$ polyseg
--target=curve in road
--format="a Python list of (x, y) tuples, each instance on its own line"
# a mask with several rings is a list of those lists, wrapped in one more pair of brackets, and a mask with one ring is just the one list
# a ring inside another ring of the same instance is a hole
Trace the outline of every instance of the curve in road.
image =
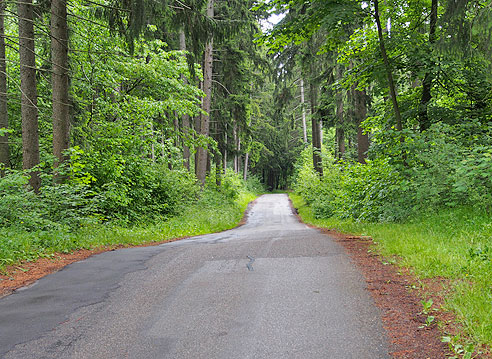
[(387, 339), (381, 323), (381, 316), (366, 289), (366, 283), (350, 259), (333, 239), (299, 222), (292, 213), (286, 194), (273, 194), (260, 197), (250, 211), (246, 225), (228, 231), (150, 247), (127, 249), (104, 253), (71, 265), (56, 273), (43, 278), (33, 285), (0, 300), (0, 358), (146, 358), (225, 358), (279, 358), (380, 359), (389, 358)]

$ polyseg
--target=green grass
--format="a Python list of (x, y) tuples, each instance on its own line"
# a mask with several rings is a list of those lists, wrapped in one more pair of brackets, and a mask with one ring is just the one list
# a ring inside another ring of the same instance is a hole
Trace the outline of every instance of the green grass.
[(449, 279), (450, 285), (444, 308), (455, 313), (463, 327), (464, 333), (477, 343), (492, 346), (492, 217), (484, 213), (465, 208), (440, 211), (436, 213), (427, 213), (418, 218), (409, 219), (406, 223), (363, 223), (335, 218), (319, 219), (315, 218), (311, 209), (298, 194), (290, 193), (290, 197), (304, 222), (317, 226), (334, 229), (347, 233), (370, 236), (375, 240), (377, 251), (384, 256), (396, 258), (399, 265), (410, 268), (418, 278), (443, 277)]
[(137, 245), (152, 242), (159, 242), (176, 238), (192, 236), (222, 231), (235, 227), (240, 221), (249, 202), (255, 199), (255, 194), (243, 192), (234, 202), (218, 195), (206, 196), (193, 205), (189, 206), (179, 215), (163, 221), (150, 224), (141, 224), (128, 227), (112, 224), (97, 224), (82, 226), (76, 230), (68, 229), (29, 232), (11, 228), (2, 228), (2, 233), (0, 237), (0, 272), (4, 272), (7, 265), (16, 265), (24, 260), (33, 261), (40, 257), (47, 257), (57, 252), (68, 253), (78, 249), (88, 249), (121, 244), (126, 245)]

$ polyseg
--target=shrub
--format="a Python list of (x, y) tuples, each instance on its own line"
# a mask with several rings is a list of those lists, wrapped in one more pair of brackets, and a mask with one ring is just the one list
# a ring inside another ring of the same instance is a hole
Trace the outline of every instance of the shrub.
[(242, 191), (245, 190), (245, 184), (240, 177), (239, 174), (234, 173), (234, 171), (228, 168), (226, 172), (222, 179), (222, 183), (221, 192), (225, 194), (226, 197), (232, 199), (232, 200), (237, 199)]
[(149, 218), (155, 218), (161, 216), (171, 216), (181, 211), (183, 207), (197, 199), (199, 188), (193, 175), (184, 170), (170, 170), (164, 165), (133, 161), (129, 161), (124, 164), (122, 176), (104, 184), (99, 189), (95, 189), (99, 194), (102, 212), (107, 219), (114, 218), (131, 221), (142, 220), (142, 217)]
[(405, 143), (406, 160), (402, 163), (400, 151), (392, 151), (400, 158), (384, 157), (377, 157), (363, 165), (348, 161), (335, 163), (333, 159), (325, 156), (323, 177), (320, 177), (312, 168), (312, 162), (309, 155), (304, 152), (298, 164), (294, 189), (313, 209), (314, 214), (318, 219), (334, 216), (374, 222), (400, 221), (417, 214), (465, 204), (484, 208), (490, 212), (492, 200), (492, 144), (487, 144), (465, 148), (455, 133), (461, 129), (437, 123), (424, 133), (412, 133), (408, 131)]

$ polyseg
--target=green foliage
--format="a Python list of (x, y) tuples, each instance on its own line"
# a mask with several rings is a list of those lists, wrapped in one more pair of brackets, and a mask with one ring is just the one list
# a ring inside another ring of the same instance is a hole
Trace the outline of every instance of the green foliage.
[(407, 215), (410, 209), (401, 197), (402, 186), (402, 176), (384, 161), (372, 161), (364, 165), (347, 162), (333, 163), (333, 159), (329, 159), (327, 164), (324, 168), (324, 174), (321, 178), (312, 168), (309, 160), (304, 163), (296, 178), (294, 189), (300, 195), (312, 206), (316, 218), (327, 218), (333, 216), (337, 216), (341, 218), (352, 218), (357, 220), (384, 221), (399, 220)]
[(150, 218), (176, 214), (185, 206), (194, 201), (198, 194), (198, 188), (195, 183), (195, 178), (185, 171), (170, 171), (165, 165), (153, 164), (146, 164), (137, 158), (127, 158), (122, 166), (120, 174), (109, 181), (105, 181), (100, 187), (96, 187), (97, 197), (100, 202), (100, 208), (105, 219), (117, 218), (135, 222), (140, 218)]
[[(199, 188), (192, 176), (179, 171), (161, 170), (153, 168), (136, 184), (140, 187), (127, 188), (124, 183), (115, 183), (111, 195), (106, 192), (94, 192), (86, 186), (64, 185), (44, 185), (39, 196), (26, 189), (27, 177), (19, 172), (11, 172), (0, 180), (0, 229), (2, 233), (0, 240), (0, 272), (7, 266), (25, 260), (29, 261), (58, 252), (67, 253), (80, 248), (94, 248), (99, 246), (125, 244), (132, 245), (215, 232), (232, 228), (240, 221), (248, 203), (255, 198), (255, 194), (249, 191), (246, 184), (235, 175), (230, 174), (229, 179), (234, 186), (233, 194), (209, 188), (203, 191), (198, 198)], [(124, 197), (126, 208), (119, 202)]]
[(467, 152), (457, 167), (456, 172), (457, 180), (454, 184), (454, 189), (457, 193), (466, 194), (470, 203), (475, 203), (480, 206), (485, 206), (488, 213), (490, 213), (492, 201), (492, 146), (478, 146)]
[(228, 169), (225, 175), (222, 179), (222, 183), (221, 192), (228, 198), (234, 200), (238, 198), (243, 187), (243, 183), (238, 174), (235, 174), (232, 170)]
[(254, 175), (249, 175), (247, 178), (246, 183), (245, 181), (246, 190), (252, 193), (259, 194), (266, 192), (265, 184), (261, 182), (261, 180), (258, 176)]
[(489, 212), (492, 201), (492, 144), (489, 140), (489, 133), (485, 131), (481, 137), (476, 136), (475, 141), (482, 144), (474, 144), (471, 148), (463, 140), (464, 131), (461, 125), (434, 124), (428, 131), (421, 133), (409, 132), (405, 142), (406, 162), (404, 166), (399, 159), (395, 160), (391, 153), (398, 152), (395, 148), (401, 146), (398, 141), (394, 142), (388, 140), (388, 133), (375, 134), (372, 152), (373, 159), (363, 165), (349, 161), (335, 161), (327, 155), (324, 164), (324, 177), (319, 177), (312, 169), (312, 163), (306, 151), (300, 159), (294, 188), (313, 208), (315, 214), (319, 219), (334, 216), (372, 222), (401, 221), (417, 214), (466, 204)]
[(458, 335), (453, 337), (447, 336), (442, 337), (441, 341), (448, 344), (448, 349), (455, 355), (448, 359), (457, 359), (461, 358), (466, 359), (478, 358), (478, 355), (483, 354), (479, 351), (476, 351), (473, 343), (466, 343), (465, 345), (461, 344), (463, 342), (462, 338)]

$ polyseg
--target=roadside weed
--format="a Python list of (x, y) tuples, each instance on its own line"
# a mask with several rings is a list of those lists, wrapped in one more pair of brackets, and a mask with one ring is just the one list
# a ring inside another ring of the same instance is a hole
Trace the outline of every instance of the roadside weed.
[(477, 358), (482, 353), (479, 351), (475, 352), (475, 346), (471, 343), (464, 344), (460, 344), (461, 340), (460, 336), (455, 336), (451, 337), (449, 336), (445, 336), (440, 340), (444, 343), (447, 343), (450, 350), (454, 355), (448, 359), (470, 359)]

